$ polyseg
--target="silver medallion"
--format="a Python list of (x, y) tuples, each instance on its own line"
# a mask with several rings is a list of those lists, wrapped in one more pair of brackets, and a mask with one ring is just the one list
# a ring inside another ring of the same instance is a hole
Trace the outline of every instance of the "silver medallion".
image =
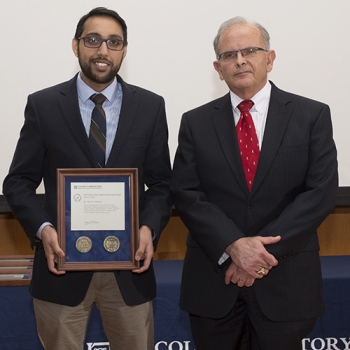
[(82, 236), (78, 238), (76, 242), (76, 247), (79, 252), (84, 253), (85, 253), (91, 250), (92, 246), (92, 242), (90, 238), (85, 236)]
[(109, 252), (115, 252), (119, 249), (120, 245), (120, 242), (118, 238), (114, 236), (109, 236), (105, 238), (103, 245), (106, 251), (107, 250)]

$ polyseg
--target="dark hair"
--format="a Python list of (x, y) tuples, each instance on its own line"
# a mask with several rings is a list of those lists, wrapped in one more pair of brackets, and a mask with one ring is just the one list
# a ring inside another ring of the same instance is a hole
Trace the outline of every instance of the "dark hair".
[(123, 39), (127, 44), (127, 26), (124, 20), (120, 17), (118, 13), (112, 10), (108, 9), (104, 7), (99, 7), (92, 9), (89, 13), (85, 15), (79, 20), (74, 37), (77, 39), (82, 35), (84, 29), (84, 25), (87, 19), (94, 16), (100, 16), (109, 17), (113, 19), (118, 23), (119, 23), (122, 28), (124, 37)]

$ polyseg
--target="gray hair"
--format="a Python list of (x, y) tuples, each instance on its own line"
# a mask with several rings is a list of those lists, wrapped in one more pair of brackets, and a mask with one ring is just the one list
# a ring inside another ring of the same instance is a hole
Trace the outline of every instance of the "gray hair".
[(254, 26), (259, 30), (264, 42), (265, 50), (270, 50), (270, 38), (269, 34), (265, 28), (263, 26), (256, 22), (250, 22), (245, 19), (245, 18), (237, 16), (226, 21), (221, 25), (216, 36), (214, 40), (214, 48), (217, 59), (218, 59), (220, 53), (219, 44), (220, 39), (223, 32), (233, 25), (238, 24), (250, 24)]

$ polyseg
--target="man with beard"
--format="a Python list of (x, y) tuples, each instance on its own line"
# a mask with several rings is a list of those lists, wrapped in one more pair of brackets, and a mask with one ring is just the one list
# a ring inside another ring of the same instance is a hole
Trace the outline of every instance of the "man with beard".
[[(151, 92), (125, 83), (117, 73), (127, 52), (127, 28), (124, 20), (114, 11), (104, 8), (95, 8), (79, 20), (72, 44), (74, 54), (78, 57), (81, 70), (72, 80), (29, 95), (25, 112), (25, 120), (8, 176), (4, 180), (3, 191), (14, 214), (24, 229), (35, 249), (35, 257), (30, 291), (34, 299), (34, 307), (39, 337), (45, 349), (82, 349), (91, 308), (95, 302), (100, 311), (106, 335), (110, 343), (110, 349), (153, 350), (153, 317), (151, 300), (155, 297), (156, 289), (152, 260), (153, 253), (160, 234), (169, 219), (171, 205), (169, 186), (171, 172), (167, 139), (168, 135), (164, 102), (163, 98)], [(56, 230), (57, 218), (56, 169), (61, 168), (137, 168), (139, 193), (139, 245), (134, 258), (140, 261), (140, 268), (130, 271), (121, 270), (110, 272), (81, 271), (77, 272), (59, 271), (56, 264), (56, 256), (63, 257), (64, 253), (58, 243)], [(101, 105), (106, 117), (106, 140), (104, 160), (97, 160), (89, 141), (91, 118), (95, 105), (91, 98), (97, 94), (103, 94), (105, 99)], [(45, 188), (44, 206), (36, 194), (36, 190), (43, 179)]]

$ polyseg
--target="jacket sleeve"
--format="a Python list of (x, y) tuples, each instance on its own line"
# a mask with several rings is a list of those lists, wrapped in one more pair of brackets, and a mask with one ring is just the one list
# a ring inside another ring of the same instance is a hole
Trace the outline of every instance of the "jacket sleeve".
[(227, 247), (234, 241), (245, 236), (235, 224), (224, 212), (220, 207), (208, 199), (206, 192), (197, 169), (196, 156), (196, 144), (193, 139), (192, 132), (193, 125), (189, 126), (188, 115), (184, 113), (181, 123), (179, 134), (179, 143), (174, 162), (171, 188), (174, 204), (180, 216), (190, 233), (187, 244), (200, 247), (211, 260), (216, 269), (218, 266), (218, 262)]
[(171, 175), (171, 169), (168, 142), (168, 131), (166, 117), (164, 99), (160, 98), (159, 108), (145, 156), (142, 172), (143, 182), (146, 186), (146, 190), (143, 199), (142, 197), (143, 204), (140, 209), (139, 218), (140, 225), (146, 225), (152, 228), (155, 236), (154, 245), (156, 247), (160, 235), (167, 223), (171, 215), (171, 197), (169, 188)]
[(47, 222), (51, 220), (43, 208), (41, 199), (37, 196), (36, 191), (42, 180), (44, 163), (46, 153), (41, 132), (41, 128), (35, 104), (33, 98), (29, 95), (25, 111), (25, 119), (15, 151), (9, 173), (6, 177), (3, 184), (3, 192), (13, 213), (24, 229), (33, 244), (38, 229), (42, 223)]
[(265, 247), (278, 259), (282, 259), (301, 251), (305, 249), (312, 238), (316, 233), (318, 227), (333, 209), (336, 203), (338, 183), (337, 158), (337, 154), (335, 145), (332, 134), (332, 127), (329, 107), (323, 104), (317, 115), (309, 127), (308, 162), (308, 166), (303, 186), (303, 190), (296, 197), (281, 213), (276, 219), (272, 221), (259, 232), (260, 236), (270, 236), (281, 235), (282, 239), (279, 243)]

